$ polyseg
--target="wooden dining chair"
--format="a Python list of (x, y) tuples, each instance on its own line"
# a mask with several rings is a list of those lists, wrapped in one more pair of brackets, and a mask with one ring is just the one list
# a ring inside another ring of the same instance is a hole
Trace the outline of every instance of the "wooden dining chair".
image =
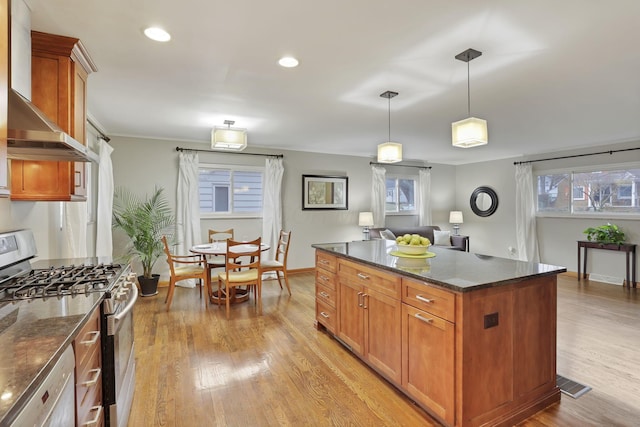
[(200, 287), (200, 297), (202, 297), (202, 284), (207, 287), (207, 295), (211, 294), (210, 278), (202, 255), (176, 255), (171, 253), (166, 236), (162, 236), (162, 240), (167, 262), (170, 268), (170, 276), (169, 289), (165, 301), (167, 304), (167, 311), (169, 311), (177, 282), (188, 279), (199, 279)]
[[(234, 240), (234, 230), (235, 229), (231, 228), (226, 230), (220, 230), (208, 229), (208, 237), (209, 243), (220, 242), (226, 242), (228, 238)], [(225, 256), (208, 256), (207, 261), (211, 269), (216, 268), (225, 267)]]
[[(260, 268), (261, 246), (261, 238), (260, 237), (252, 241), (244, 242), (240, 242), (229, 239), (227, 242), (227, 247), (225, 267), (225, 271), (218, 274), (218, 305), (223, 294), (226, 304), (226, 316), (229, 320), (230, 305), (230, 301), (235, 292), (235, 288), (241, 286), (255, 286), (255, 302), (258, 308), (258, 312), (262, 314), (262, 303), (261, 299), (262, 289), (261, 273)], [(239, 245), (249, 245), (253, 249), (247, 251), (243, 251), (242, 255), (250, 259), (250, 263), (240, 264), (234, 256), (238, 254), (233, 249)]]
[(287, 260), (291, 235), (291, 231), (287, 232), (280, 230), (278, 242), (276, 249), (275, 259), (263, 260), (260, 264), (261, 273), (275, 272), (281, 289), (283, 288), (282, 285), (280, 272), (284, 278), (286, 286), (290, 296), (291, 292), (287, 274)]

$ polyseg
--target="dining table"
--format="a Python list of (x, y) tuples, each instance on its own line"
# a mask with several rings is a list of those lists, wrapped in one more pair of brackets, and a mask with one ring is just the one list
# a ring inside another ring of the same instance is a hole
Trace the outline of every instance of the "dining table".
[[(203, 255), (206, 261), (207, 256), (223, 256), (226, 260), (227, 250), (227, 245), (226, 241), (197, 244), (190, 248), (190, 252), (197, 254)], [(231, 288), (229, 298), (231, 303), (240, 303), (248, 300), (249, 294), (248, 289), (242, 289), (235, 287)], [(237, 254), (237, 257), (241, 257), (248, 253), (255, 252), (256, 245), (248, 244), (241, 244), (233, 247), (231, 251), (234, 255)], [(208, 288), (210, 303), (225, 303), (226, 295), (218, 295), (218, 291), (213, 291), (213, 284)], [(214, 268), (211, 263), (207, 262), (205, 266), (207, 270), (208, 277), (211, 277), (211, 273)], [(261, 252), (268, 251), (272, 246), (261, 242), (260, 247)]]

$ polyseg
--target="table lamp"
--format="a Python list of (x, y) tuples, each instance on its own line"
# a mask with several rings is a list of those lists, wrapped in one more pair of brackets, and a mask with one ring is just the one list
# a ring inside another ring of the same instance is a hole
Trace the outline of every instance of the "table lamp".
[(370, 231), (369, 227), (374, 226), (373, 216), (373, 212), (359, 212), (359, 218), (358, 225), (363, 227), (363, 234), (364, 240), (370, 240)]
[(449, 222), (454, 225), (453, 226), (454, 231), (454, 235), (459, 235), (459, 225), (463, 223), (463, 215), (461, 211), (450, 211)]

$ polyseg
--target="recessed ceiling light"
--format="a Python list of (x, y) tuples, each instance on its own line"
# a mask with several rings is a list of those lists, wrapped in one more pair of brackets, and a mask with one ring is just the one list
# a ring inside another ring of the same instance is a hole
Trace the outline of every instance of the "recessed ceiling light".
[(283, 67), (290, 68), (298, 66), (299, 63), (297, 59), (292, 57), (283, 57), (277, 62)]
[(166, 42), (170, 40), (171, 38), (170, 34), (164, 30), (158, 27), (149, 27), (144, 30), (144, 34), (149, 38), (155, 41)]

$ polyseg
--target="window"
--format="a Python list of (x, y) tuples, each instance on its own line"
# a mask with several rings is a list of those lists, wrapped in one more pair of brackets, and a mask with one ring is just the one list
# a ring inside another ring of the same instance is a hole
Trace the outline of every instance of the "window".
[(637, 190), (640, 179), (640, 169), (635, 166), (631, 168), (616, 167), (610, 170), (596, 169), (557, 173), (541, 173), (536, 177), (537, 183), (537, 213), (585, 214), (608, 215), (614, 214), (627, 215), (640, 215), (640, 202)]
[(412, 177), (388, 176), (386, 178), (386, 213), (414, 214), (417, 212), (416, 201), (417, 179)]
[(262, 212), (263, 182), (263, 168), (236, 167), (212, 165), (200, 165), (199, 174), (199, 189), (200, 211), (202, 216), (218, 215), (241, 216), (261, 216)]

